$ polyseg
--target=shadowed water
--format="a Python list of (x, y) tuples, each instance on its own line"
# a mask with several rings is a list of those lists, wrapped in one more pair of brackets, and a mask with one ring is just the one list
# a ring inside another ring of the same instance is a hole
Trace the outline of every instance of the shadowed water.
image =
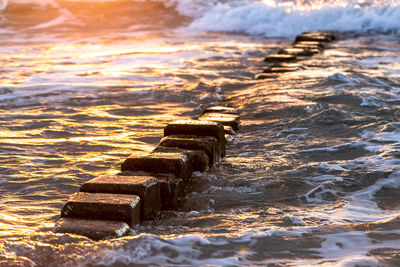
[[(290, 45), (293, 38), (271, 38), (233, 33), (194, 33), (172, 25), (151, 30), (133, 31), (119, 25), (116, 30), (95, 31), (91, 29), (72, 34), (70, 30), (48, 29), (47, 34), (18, 25), (15, 19), (7, 19), (5, 28), (16, 30), (19, 34), (12, 37), (7, 32), (1, 37), (0, 108), (0, 266), (62, 266), (234, 265), (285, 266), (311, 265), (374, 266), (397, 266), (400, 262), (400, 206), (399, 113), (400, 70), (398, 52), (400, 45), (397, 36), (338, 32), (339, 40), (329, 45), (323, 53), (299, 62), (304, 69), (263, 80), (253, 79), (268, 65), (262, 61), (264, 56)], [(117, 173), (123, 160), (134, 151), (151, 151), (161, 139), (164, 127), (173, 120), (196, 117), (206, 107), (216, 104), (233, 106), (240, 111), (242, 124), (235, 140), (228, 147), (226, 159), (206, 173), (196, 173), (183, 207), (178, 211), (163, 212), (158, 219), (135, 227), (128, 237), (98, 242), (79, 236), (51, 233), (65, 200), (86, 181), (99, 175)], [(21, 4), (10, 3), (4, 14), (14, 14), (12, 8), (22, 8)], [(170, 16), (187, 26), (187, 18)], [(107, 3), (117, 10), (127, 8)], [(153, 3), (169, 10), (180, 10)], [(129, 5), (132, 9), (142, 7)]]

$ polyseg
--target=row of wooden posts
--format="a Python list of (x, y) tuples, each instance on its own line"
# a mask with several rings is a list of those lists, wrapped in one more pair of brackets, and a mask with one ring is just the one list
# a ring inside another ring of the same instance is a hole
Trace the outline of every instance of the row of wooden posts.
[(304, 32), (296, 37), (291, 47), (279, 50), (277, 54), (271, 54), (265, 57), (264, 61), (270, 64), (262, 73), (256, 76), (257, 79), (262, 79), (275, 78), (278, 74), (296, 71), (303, 69), (303, 66), (299, 62), (312, 56), (316, 54), (322, 53), (327, 43), (331, 42), (337, 39), (333, 32)]
[(218, 106), (205, 109), (203, 115), (196, 120), (182, 120), (173, 122), (167, 125), (164, 130), (164, 137), (153, 151), (149, 153), (139, 152), (132, 155), (122, 163), (120, 175), (104, 175), (85, 182), (77, 193), (73, 194), (63, 207), (61, 211), (61, 217), (56, 224), (54, 231), (58, 233), (71, 233), (86, 236), (95, 240), (119, 237), (128, 234), (131, 227), (141, 222), (155, 219), (162, 210), (177, 210), (185, 196), (187, 187), (194, 171), (204, 172), (213, 166), (225, 156), (226, 143), (231, 140), (239, 126), (239, 116), (234, 108)]
[[(73, 194), (63, 207), (61, 211), (61, 217), (56, 223), (54, 232), (78, 234), (96, 240), (120, 237), (129, 233), (131, 227), (141, 222), (155, 219), (162, 210), (175, 210), (179, 208), (185, 196), (187, 187), (191, 180), (193, 171), (205, 172), (226, 156), (226, 143), (232, 140), (241, 120), (236, 109), (230, 107), (216, 106), (205, 109), (202, 116), (195, 120), (182, 120), (173, 122), (167, 125), (164, 130), (164, 137), (153, 151), (149, 153), (139, 152), (132, 155), (121, 164), (121, 173), (117, 175), (104, 175), (85, 182), (77, 193)], [(272, 64), (261, 74), (256, 77), (263, 80), (273, 74), (298, 70), (298, 66), (288, 64), (322, 52), (325, 43), (335, 40), (335, 36), (328, 32), (307, 32), (297, 36), (291, 48), (282, 49), (276, 54), (269, 55), (263, 60)]]

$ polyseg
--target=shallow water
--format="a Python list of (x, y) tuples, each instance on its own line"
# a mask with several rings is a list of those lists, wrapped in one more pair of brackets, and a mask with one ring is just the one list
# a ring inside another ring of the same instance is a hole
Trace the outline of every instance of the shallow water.
[[(262, 60), (264, 56), (290, 44), (294, 37), (292, 33), (281, 37), (244, 30), (224, 28), (211, 32), (201, 21), (229, 5), (232, 11), (259, 10), (260, 2), (238, 2), (235, 9), (230, 1), (221, 1), (214, 9), (202, 1), (184, 2), (165, 7), (159, 3), (148, 5), (123, 1), (95, 4), (85, 13), (78, 4), (67, 1), (50, 1), (40, 6), (10, 0), (2, 15), (0, 91), (0, 164), (0, 266), (59, 266), (238, 265), (305, 266), (309, 265), (372, 266), (396, 266), (400, 264), (400, 162), (398, 150), (400, 139), (399, 109), (400, 73), (399, 43), (395, 15), (399, 8), (387, 6), (381, 18), (361, 29), (355, 28), (350, 32), (338, 31), (339, 40), (329, 45), (324, 53), (300, 62), (303, 69), (264, 80), (255, 80), (255, 76), (267, 66)], [(117, 173), (123, 160), (134, 151), (150, 151), (160, 141), (164, 126), (172, 120), (199, 116), (203, 108), (214, 104), (230, 105), (240, 110), (242, 123), (235, 141), (229, 145), (226, 159), (206, 173), (195, 173), (190, 193), (180, 211), (163, 213), (158, 220), (137, 226), (128, 237), (98, 242), (79, 236), (51, 233), (65, 200), (86, 181), (99, 175)], [(54, 23), (65, 8), (75, 17), (62, 24)], [(100, 10), (107, 10), (97, 21), (87, 20)], [(292, 32), (319, 28), (324, 29), (319, 23)], [(329, 0), (324, 11), (336, 14), (339, 8), (328, 8)], [(369, 12), (383, 8), (378, 5), (371, 8), (357, 9)], [(286, 18), (296, 21), (296, 11)], [(20, 18), (31, 13), (30, 20)]]

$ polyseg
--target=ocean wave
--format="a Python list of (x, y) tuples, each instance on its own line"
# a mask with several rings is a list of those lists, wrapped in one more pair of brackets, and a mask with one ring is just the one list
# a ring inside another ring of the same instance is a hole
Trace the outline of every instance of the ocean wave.
[[(223, 0), (114, 0), (66, 0), (62, 1), (54, 0), (0, 0), (0, 8), (7, 20), (18, 19), (13, 13), (21, 12), (26, 9), (18, 8), (19, 5), (30, 6), (31, 10), (30, 14), (36, 14), (39, 5), (41, 9), (58, 9), (61, 19), (52, 16), (48, 21), (44, 21), (47, 11), (40, 15), (40, 28), (52, 27), (60, 22), (65, 23), (65, 12), (70, 12), (68, 22), (74, 21), (74, 17), (84, 25), (89, 24), (95, 19), (100, 27), (111, 23), (125, 29), (129, 29), (138, 24), (147, 24), (155, 26), (169, 26), (200, 31), (234, 32), (269, 37), (292, 37), (304, 31), (317, 30), (350, 31), (366, 33), (400, 34), (400, 3), (396, 1), (369, 1), (347, 0), (338, 1), (326, 0), (321, 1), (311, 0), (293, 0), (289, 1), (275, 0), (237, 0), (233, 1)], [(173, 23), (165, 23), (166, 18), (170, 18), (174, 18)], [(30, 26), (38, 26), (37, 17)], [(83, 3), (86, 7), (84, 13), (80, 7)], [(106, 17), (106, 22), (102, 26), (101, 21)], [(77, 27), (79, 23), (75, 22), (71, 27)], [(28, 26), (25, 19), (21, 25)], [(16, 24), (13, 20), (12, 25)]]
[(260, 35), (268, 37), (292, 37), (304, 31), (317, 30), (352, 31), (365, 33), (372, 32), (396, 34), (400, 34), (400, 8), (399, 4), (389, 3), (378, 3), (360, 6), (355, 3), (359, 1), (337, 1), (337, 3), (331, 3), (327, 1), (322, 5), (310, 6), (294, 2), (290, 5), (286, 2), (280, 5), (278, 1), (244, 1), (240, 4), (237, 2), (219, 3), (210, 9), (201, 16), (193, 21), (189, 27), (196, 30), (238, 32), (242, 33)]

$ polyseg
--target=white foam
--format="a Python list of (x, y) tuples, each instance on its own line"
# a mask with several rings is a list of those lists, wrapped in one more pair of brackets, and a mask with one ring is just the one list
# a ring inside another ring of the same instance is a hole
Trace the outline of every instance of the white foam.
[(0, 0), (0, 10), (4, 10), (6, 8), (8, 4), (8, 0)]
[(379, 103), (378, 104), (379, 99), (375, 96), (363, 93), (359, 95), (363, 96), (362, 97), (362, 104), (361, 102), (360, 106), (369, 107), (379, 107), (383, 106)]
[(330, 181), (325, 181), (308, 191), (304, 196), (309, 203), (318, 203), (327, 202), (324, 200), (324, 196), (329, 194), (335, 196), (336, 196), (337, 191), (331, 188), (334, 183), (334, 181), (328, 180)]
[[(399, 3), (379, 1), (375, 4), (365, 5), (361, 7), (356, 0), (341, 1), (337, 3), (332, 3), (332, 1), (319, 1), (319, 5), (306, 5), (300, 1), (297, 5), (287, 1), (283, 2), (277, 1), (254, 1), (238, 1), (219, 3), (208, 10), (200, 18), (198, 15), (190, 26), (191, 29), (211, 31), (219, 31), (240, 32), (261, 35), (268, 37), (292, 37), (304, 31), (317, 30), (355, 31), (366, 32), (370, 31), (381, 32), (391, 32), (396, 34), (400, 34), (400, 10)], [(179, 1), (179, 5), (183, 4)]]
[(322, 176), (318, 176), (307, 179), (315, 182), (324, 182), (328, 181), (332, 182), (337, 181), (343, 181), (343, 179), (342, 177), (338, 177), (331, 175), (320, 175)]
[[(208, 238), (197, 235), (188, 235), (183, 237), (167, 239), (163, 239), (153, 235), (142, 235), (137, 239), (130, 240), (128, 244), (119, 249), (107, 251), (97, 263), (101, 265), (109, 266), (118, 265), (118, 263), (122, 263), (126, 265), (136, 264), (163, 265), (172, 265), (180, 263), (185, 263), (191, 265), (207, 265), (211, 264), (214, 266), (238, 265), (240, 263), (240, 259), (236, 256), (226, 257), (217, 257), (205, 259), (199, 259), (201, 252), (201, 248), (208, 245), (211, 243)], [(226, 242), (219, 243), (217, 242), (212, 244), (225, 245)], [(172, 258), (170, 253), (176, 254)]]
[(377, 205), (375, 201), (372, 201), (373, 195), (383, 188), (399, 188), (400, 186), (400, 172), (393, 172), (388, 178), (384, 179), (380, 179), (374, 184), (362, 190), (355, 192), (348, 197), (348, 201), (349, 200), (353, 203), (358, 203), (358, 205), (370, 208), (378, 209)]
[[(369, 232), (360, 232), (356, 231), (354, 232), (346, 232), (329, 234), (319, 236), (325, 240), (321, 244), (321, 248), (316, 249), (324, 259), (324, 261), (330, 260), (335, 261), (335, 266), (382, 266), (382, 262), (380, 262), (374, 257), (369, 255), (371, 250), (382, 248), (391, 248), (398, 249), (398, 239), (380, 239), (369, 236)], [(390, 235), (396, 235), (400, 232), (397, 230), (393, 230), (389, 231), (379, 231), (383, 235), (387, 234)]]
[(371, 138), (373, 140), (377, 142), (383, 142), (381, 143), (392, 142), (400, 142), (400, 131), (384, 132), (375, 133), (375, 132), (364, 131), (362, 135), (362, 138), (367, 139)]
[[(378, 179), (374, 184), (358, 191), (348, 194), (344, 199), (344, 204), (339, 207), (335, 207), (332, 211), (325, 210), (321, 212), (317, 210), (313, 212), (316, 217), (327, 219), (333, 223), (337, 223), (340, 224), (348, 221), (359, 222), (374, 222), (393, 218), (400, 215), (399, 211), (384, 210), (380, 209), (374, 199), (374, 195), (383, 188), (400, 188), (400, 172), (395, 172), (387, 178)], [(326, 181), (309, 191), (305, 196), (307, 201), (317, 203), (323, 202), (321, 194), (330, 191), (329, 185), (334, 181)]]
[(341, 73), (335, 73), (335, 74), (327, 76), (326, 79), (328, 82), (331, 81), (335, 82), (337, 85), (334, 86), (336, 87), (351, 86), (355, 86), (355, 84), (353, 80), (346, 75)]
[(338, 266), (349, 267), (362, 266), (377, 267), (381, 266), (381, 263), (376, 259), (371, 257), (365, 256), (352, 256), (350, 257), (345, 259), (338, 262)]
[(301, 151), (301, 153), (316, 152), (321, 152), (319, 151), (326, 152), (334, 152), (338, 151), (338, 148), (336, 147), (324, 147), (320, 148), (314, 148)]
[[(250, 260), (247, 256), (257, 253), (253, 250), (258, 241), (266, 241), (271, 237), (294, 238), (312, 232), (313, 228), (297, 226), (286, 230), (272, 229), (256, 229), (231, 236), (213, 236), (207, 237), (195, 234), (179, 237), (171, 237), (163, 238), (153, 235), (145, 235), (120, 239), (117, 244), (118, 249), (109, 250), (96, 257), (96, 264), (108, 266), (137, 264), (142, 265), (177, 265), (181, 264), (193, 266), (235, 266), (247, 264), (256, 264), (261, 262)], [(321, 247), (311, 247), (312, 254), (318, 253), (323, 259), (314, 260), (298, 259), (287, 259), (286, 263), (290, 262), (297, 266), (309, 266), (313, 263), (317, 265), (330, 260), (337, 266), (355, 266), (359, 265), (380, 266), (375, 258), (367, 256), (369, 251), (378, 248), (396, 248), (399, 240), (388, 240), (376, 242), (365, 232), (355, 232), (321, 234)], [(263, 259), (261, 263), (278, 263), (279, 259), (273, 258), (269, 261)], [(212, 254), (203, 253), (211, 247)], [(238, 245), (246, 250), (234, 250)], [(398, 234), (398, 231), (391, 231), (386, 233)], [(223, 253), (228, 251), (232, 253)]]
[(320, 165), (320, 167), (325, 169), (329, 171), (348, 171), (348, 169), (346, 169), (339, 165), (335, 164), (329, 164), (325, 162), (322, 162)]
[(366, 255), (371, 249), (381, 247), (383, 247), (392, 245), (396, 242), (385, 242), (381, 244), (373, 243), (366, 233), (362, 232), (344, 232), (346, 233), (333, 234), (321, 236), (326, 240), (321, 243), (321, 248), (315, 250), (320, 253), (320, 255), (326, 259), (331, 259), (338, 262), (334, 266), (380, 266), (379, 262), (375, 259)]
[(246, 186), (240, 187), (229, 187), (231, 186), (223, 187), (215, 186), (211, 186), (202, 193), (207, 194), (214, 194), (220, 192), (227, 192), (236, 193), (244, 195), (251, 194), (255, 194), (259, 193), (257, 190), (257, 188), (245, 187)]

